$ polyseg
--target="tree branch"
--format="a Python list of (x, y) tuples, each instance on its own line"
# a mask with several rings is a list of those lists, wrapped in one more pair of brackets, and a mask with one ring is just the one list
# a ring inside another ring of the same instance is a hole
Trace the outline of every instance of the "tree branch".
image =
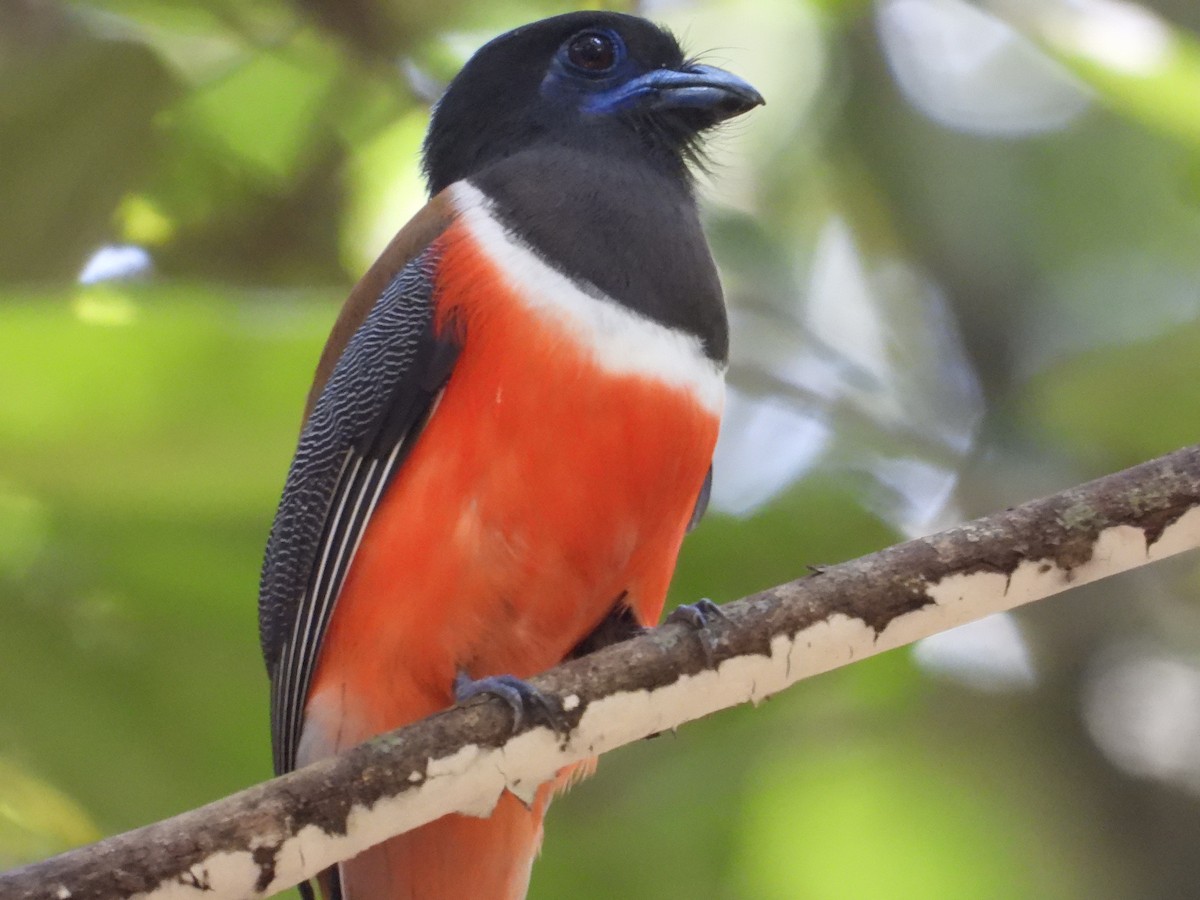
[(532, 680), (539, 689), (560, 698), (570, 731), (558, 736), (539, 726), (509, 736), (511, 716), (503, 702), (482, 698), (370, 741), (341, 755), (167, 820), (0, 875), (0, 895), (8, 900), (104, 900), (121, 897), (248, 899), (279, 891), (383, 840), (454, 811), (485, 815), (505, 788), (525, 798), (561, 767), (740, 703), (758, 701), (802, 679), (985, 616), (1200, 546), (1200, 445), (1113, 475), (925, 538), (910, 541), (728, 604), (707, 648), (688, 627), (674, 623), (562, 666)]

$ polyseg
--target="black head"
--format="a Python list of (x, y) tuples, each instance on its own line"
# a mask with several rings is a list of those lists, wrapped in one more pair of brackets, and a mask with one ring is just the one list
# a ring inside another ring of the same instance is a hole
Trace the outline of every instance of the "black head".
[(431, 193), (539, 142), (552, 142), (614, 154), (635, 154), (665, 169), (683, 174), (691, 151), (702, 131), (764, 102), (750, 85), (722, 69), (688, 62), (673, 35), (646, 20), (628, 15), (603, 12), (577, 12), (542, 20), (504, 34), (482, 47), (456, 76), (435, 109), (424, 149), (424, 165)]

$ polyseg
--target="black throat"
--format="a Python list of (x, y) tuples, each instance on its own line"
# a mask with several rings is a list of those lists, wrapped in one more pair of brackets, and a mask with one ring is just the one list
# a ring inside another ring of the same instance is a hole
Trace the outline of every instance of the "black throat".
[(495, 214), (507, 228), (556, 269), (650, 319), (699, 338), (708, 358), (725, 363), (728, 352), (728, 325), (719, 279), (700, 224), (690, 181), (676, 173), (634, 158), (551, 144), (516, 153), (471, 176), (469, 180), (493, 201)]

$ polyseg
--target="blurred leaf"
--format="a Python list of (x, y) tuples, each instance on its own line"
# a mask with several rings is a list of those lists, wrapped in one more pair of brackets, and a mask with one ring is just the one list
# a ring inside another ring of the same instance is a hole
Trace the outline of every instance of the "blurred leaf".
[(268, 51), (245, 55), (223, 74), (193, 93), (173, 115), (187, 139), (206, 143), (213, 140), (240, 161), (279, 184), (293, 176), (315, 136), (313, 126), (321, 124), (316, 112), (331, 87), (336, 71), (336, 58), (317, 41), (299, 34), (290, 39), (287, 46)]
[(44, 857), (100, 838), (101, 834), (82, 808), (57, 789), (20, 768), (15, 762), (0, 756), (0, 870)]
[[(155, 52), (184, 81), (190, 84), (201, 83), (215, 72), (222, 70), (244, 53), (244, 45), (251, 41), (228, 0), (173, 0), (165, 3), (158, 0), (69, 0), (79, 21), (101, 34), (115, 32), (144, 44)], [(252, 8), (263, 9), (264, 0), (244, 0), (239, 6), (243, 12)]]
[(1161, 133), (1200, 149), (1200, 120), (1194, 112), (1200, 107), (1200, 41), (1144, 7), (1133, 3), (1108, 2), (1076, 5), (1026, 2), (1018, 5), (1013, 18), (1027, 27), (1053, 52), (1094, 88), (1112, 108)]

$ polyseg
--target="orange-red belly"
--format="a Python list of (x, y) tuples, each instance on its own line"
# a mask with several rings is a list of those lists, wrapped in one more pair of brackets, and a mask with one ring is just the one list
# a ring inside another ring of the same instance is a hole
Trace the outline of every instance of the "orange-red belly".
[[(558, 663), (623, 597), (642, 623), (658, 620), (683, 535), (712, 455), (719, 419), (685, 388), (602, 368), (568, 330), (525, 306), (459, 223), (443, 234), (436, 291), (439, 320), (454, 315), (465, 333), (464, 349), (434, 414), (377, 508), (346, 580), (322, 648), (310, 696), (302, 750), (310, 757), (336, 751), (452, 704), (452, 681), (460, 669), (475, 678), (504, 672), (526, 678)], [(532, 811), (506, 795), (490, 820), (450, 816), (396, 839), (344, 866), (349, 898), (521, 896), (537, 842), (548, 785)]]

